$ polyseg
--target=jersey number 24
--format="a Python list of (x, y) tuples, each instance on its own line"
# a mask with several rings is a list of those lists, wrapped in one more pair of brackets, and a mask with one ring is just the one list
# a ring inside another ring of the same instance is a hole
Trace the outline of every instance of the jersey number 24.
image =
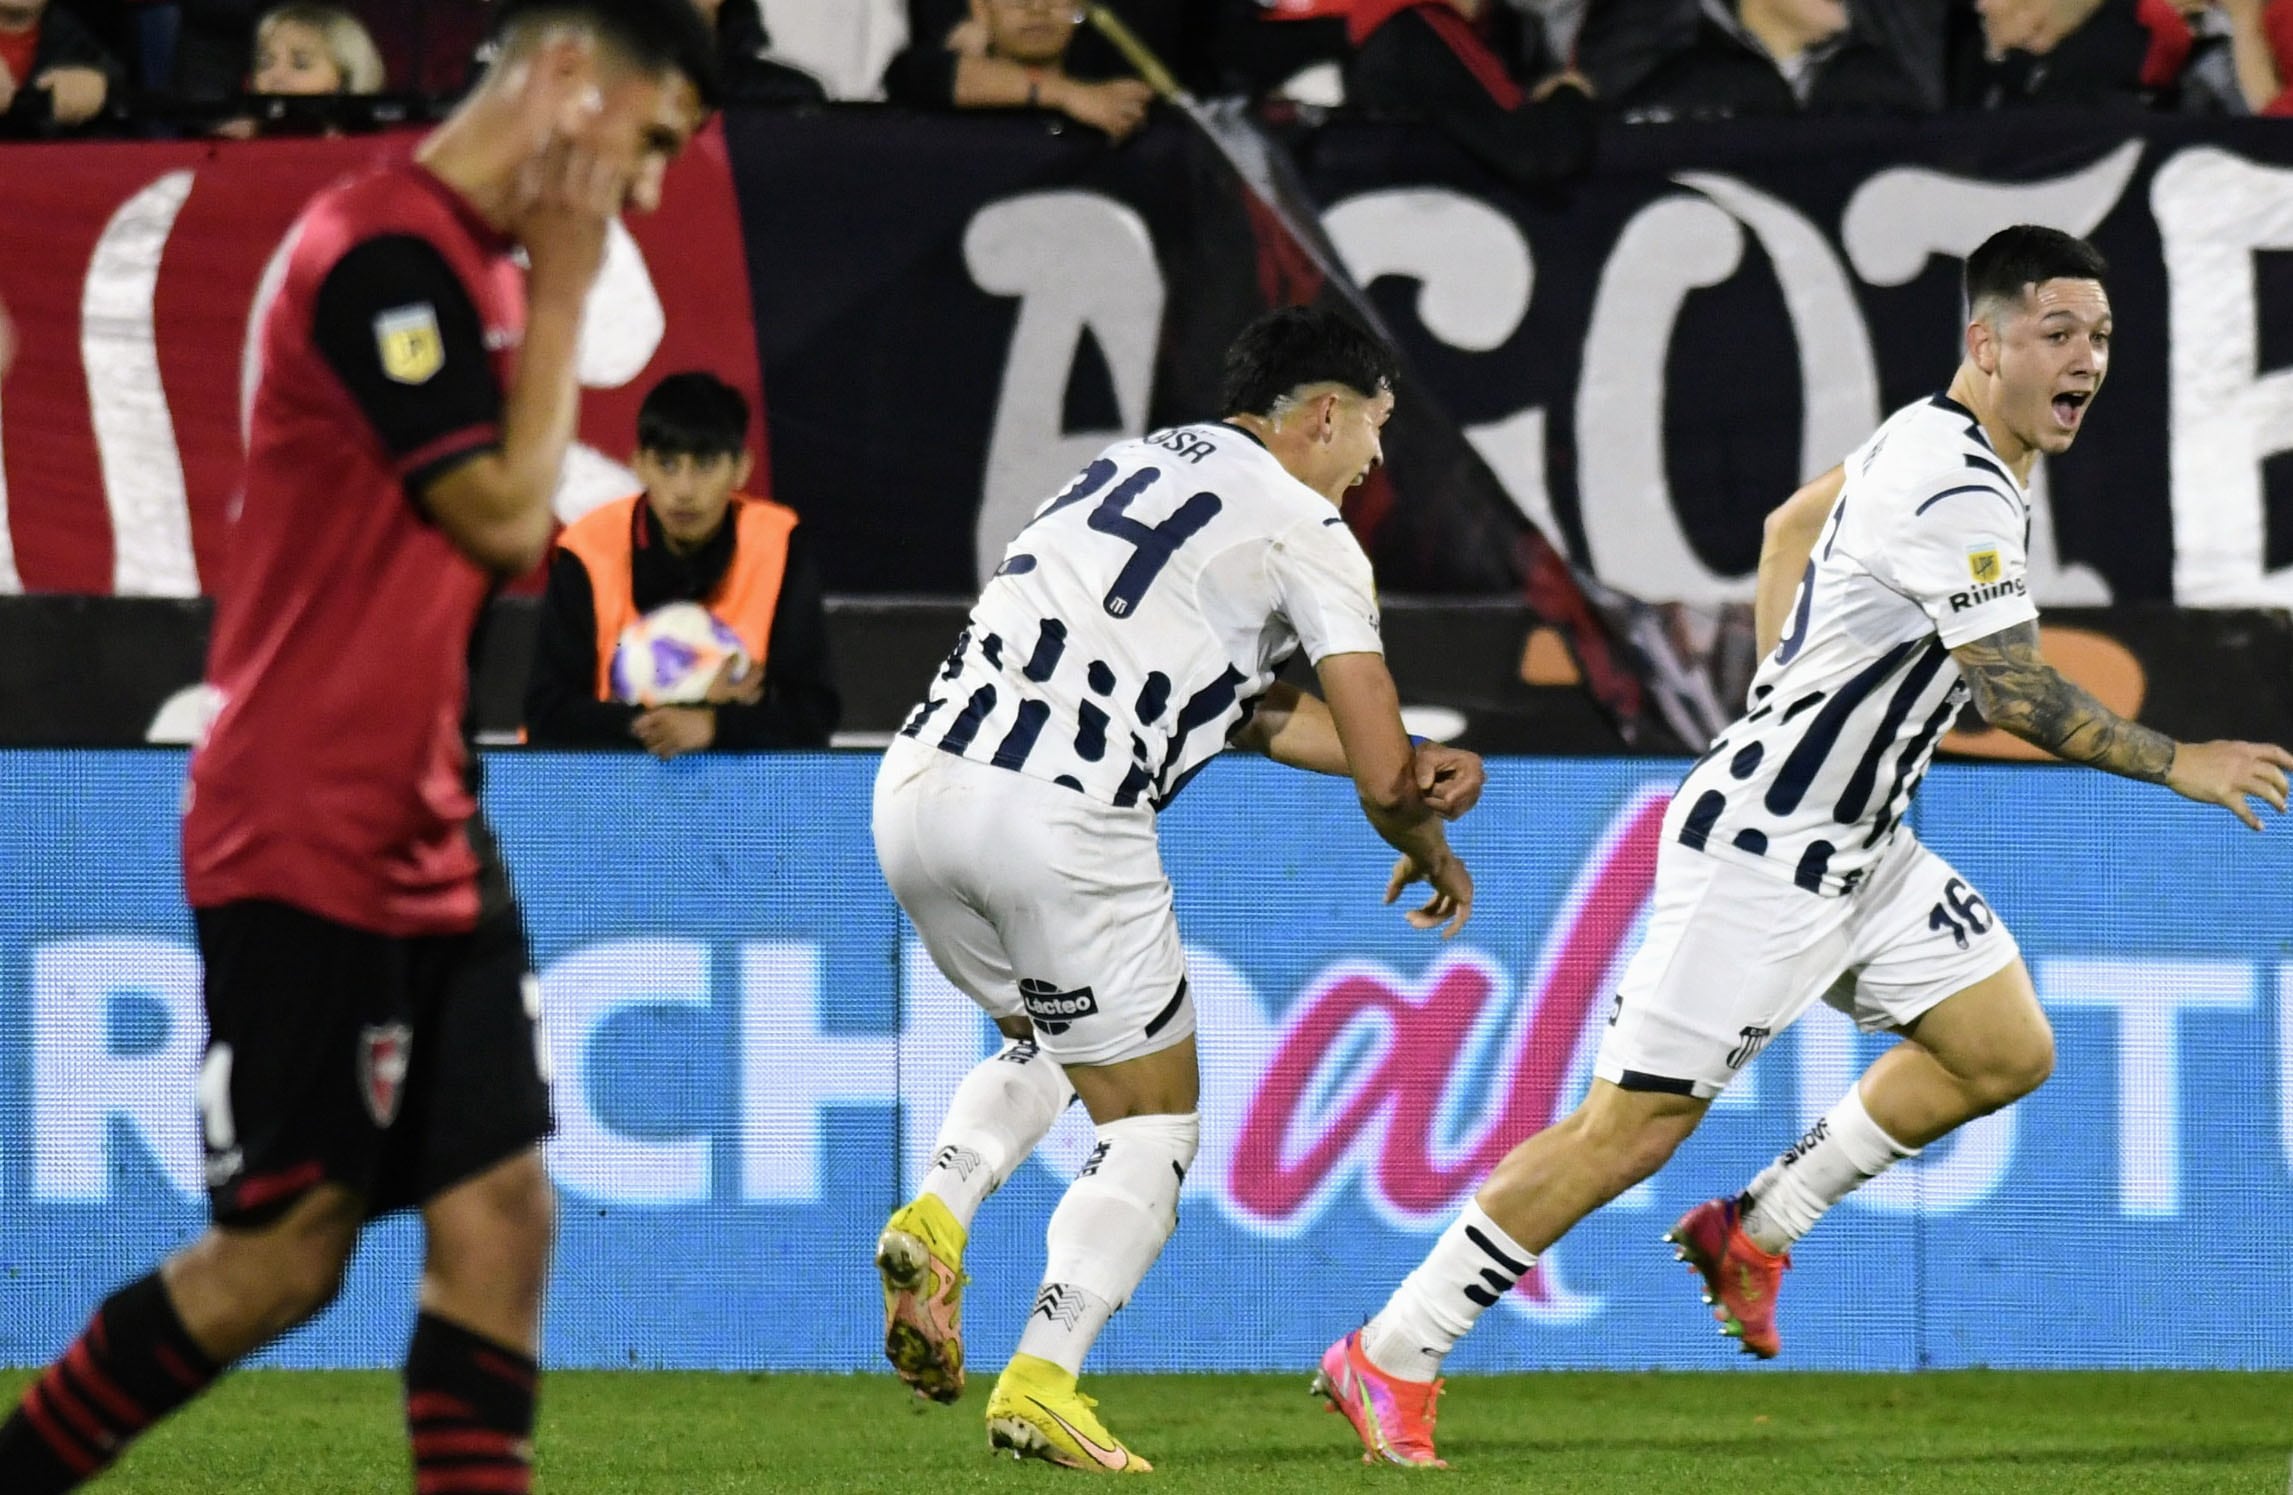
[[(1139, 469), (1109, 490), (1087, 517), (1089, 528), (1129, 542), (1134, 551), (1102, 598), (1105, 612), (1118, 619), (1132, 616), (1143, 597), (1179, 548), (1222, 511), (1222, 500), (1211, 492), (1197, 492), (1157, 524), (1149, 525), (1128, 516), (1130, 505), (1162, 476), (1159, 468), (1150, 466)], [(1093, 461), (1069, 488), (1032, 519), (1026, 529), (1031, 529), (1068, 507), (1091, 498), (1107, 488), (1117, 472), (1116, 464), (1104, 458)], [(1007, 557), (997, 574), (1022, 573), (1035, 567), (1035, 556), (1021, 553)]]

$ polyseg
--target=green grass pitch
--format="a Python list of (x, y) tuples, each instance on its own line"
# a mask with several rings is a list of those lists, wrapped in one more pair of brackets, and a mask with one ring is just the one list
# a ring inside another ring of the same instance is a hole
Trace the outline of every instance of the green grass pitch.
[[(1378, 1489), (1431, 1480), (1444, 1490), (1785, 1495), (1866, 1492), (2280, 1495), (2293, 1457), (2293, 1373), (1934, 1373), (1918, 1375), (1557, 1374), (1457, 1378), (1442, 1404), (1442, 1449), (1456, 1467), (1446, 1476), (1362, 1467), (1348, 1428), (1304, 1393), (1304, 1372), (1278, 1376), (1110, 1376), (1086, 1379), (1111, 1426), (1159, 1466), (1148, 1489), (1194, 1492), (1315, 1492)], [(936, 1492), (1065, 1488), (1087, 1476), (987, 1456), (979, 1379), (956, 1409), (915, 1405), (887, 1376), (558, 1373), (545, 1381), (538, 1488), (556, 1495), (704, 1495), (705, 1491)], [(396, 1379), (384, 1373), (246, 1372), (150, 1435), (97, 1491), (107, 1494), (402, 1495), (410, 1486), (399, 1428)], [(26, 1376), (0, 1372), (0, 1391), (12, 1401)]]

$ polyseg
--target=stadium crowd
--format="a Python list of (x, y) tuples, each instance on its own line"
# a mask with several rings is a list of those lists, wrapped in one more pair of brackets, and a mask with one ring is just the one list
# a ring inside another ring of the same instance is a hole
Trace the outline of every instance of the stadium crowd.
[[(1602, 114), (1642, 123), (1804, 113), (1907, 112), (2045, 105), (2239, 115), (2293, 114), (2293, 0), (1103, 0), (853, 0), (694, 0), (715, 24), (730, 102), (764, 107), (879, 97), (918, 107), (1037, 108), (1120, 141), (1146, 121), (1153, 97), (1136, 64), (1088, 13), (1109, 11), (1193, 93), (1434, 118), (1524, 177), (1566, 173), (1592, 120)], [(354, 128), (433, 116), (466, 90), (479, 69), (488, 7), (459, 0), (368, 0), (268, 6), (260, 0), (0, 0), (0, 132), (12, 136), (233, 134)], [(775, 45), (773, 21), (794, 32)]]

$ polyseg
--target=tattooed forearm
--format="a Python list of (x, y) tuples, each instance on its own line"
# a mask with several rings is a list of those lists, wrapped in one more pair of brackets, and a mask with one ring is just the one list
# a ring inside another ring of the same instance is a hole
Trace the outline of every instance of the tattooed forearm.
[(2119, 716), (2040, 658), (2037, 624), (2025, 623), (1962, 646), (1953, 651), (1982, 714), (1991, 725), (2067, 759), (2147, 782), (2163, 783), (2173, 763), (2176, 743), (2164, 734)]

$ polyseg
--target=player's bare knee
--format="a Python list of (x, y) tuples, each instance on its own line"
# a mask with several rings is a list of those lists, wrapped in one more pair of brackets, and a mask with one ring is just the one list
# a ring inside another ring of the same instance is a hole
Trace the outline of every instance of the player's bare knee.
[(1656, 1173), (1695, 1127), (1704, 1105), (1687, 1098), (1610, 1088), (1604, 1092), (1597, 1090), (1562, 1125), (1573, 1130), (1575, 1141), (1596, 1159), (1605, 1195), (1611, 1198)]
[(338, 1293), (357, 1238), (362, 1209), (354, 1196), (332, 1189), (311, 1194), (277, 1217), (254, 1225), (216, 1227), (184, 1254), (170, 1274), (171, 1285), (219, 1306), (219, 1316), (267, 1339), (322, 1311)]
[(277, 1304), (280, 1331), (308, 1319), (326, 1308), (341, 1291), (350, 1255), (349, 1249), (336, 1250), (331, 1243), (315, 1243), (285, 1263), (278, 1277), (281, 1287)]
[(1611, 1199), (1659, 1172), (1691, 1130), (1670, 1118), (1650, 1117), (1631, 1128), (1614, 1131), (1604, 1138), (1600, 1151), (1605, 1164), (1603, 1184), (1604, 1197)]
[(1980, 1085), (1980, 1098), (1988, 1109), (1996, 1109), (2012, 1103), (2040, 1087), (2052, 1074), (2055, 1062), (2055, 1048), (2051, 1029), (2043, 1028), (2002, 1049), (1986, 1066)]
[(546, 1272), (556, 1213), (555, 1191), (535, 1154), (473, 1179), (440, 1197), (426, 1213), (428, 1236), (425, 1275), (442, 1282), (523, 1296), (537, 1295)]

